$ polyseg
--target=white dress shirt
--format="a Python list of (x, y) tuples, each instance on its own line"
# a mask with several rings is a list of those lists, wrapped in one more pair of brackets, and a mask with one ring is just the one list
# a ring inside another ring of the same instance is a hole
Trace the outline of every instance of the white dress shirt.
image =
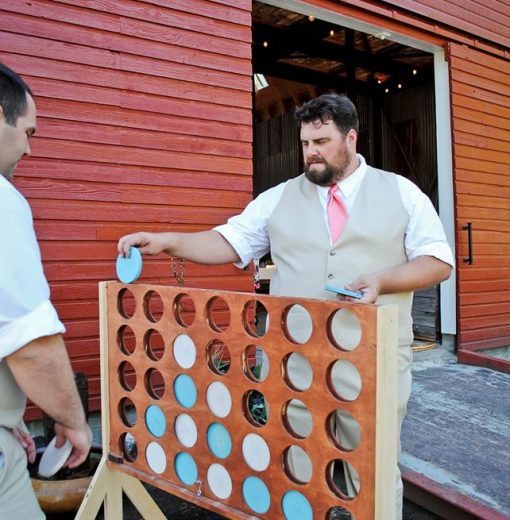
[[(410, 261), (422, 255), (433, 256), (453, 266), (454, 262), (452, 252), (446, 238), (442, 224), (429, 198), (413, 183), (400, 175), (396, 176), (402, 202), (409, 216), (409, 222), (405, 235), (405, 247), (407, 256)], [(267, 221), (279, 202), (285, 188), (287, 181), (262, 193), (248, 205), (241, 214), (230, 218), (226, 224), (213, 228), (218, 232), (231, 244), (241, 259), (238, 267), (244, 267), (254, 258), (260, 258), (270, 251), (270, 241), (267, 230)], [(350, 176), (338, 183), (340, 193), (348, 211), (352, 210), (360, 186), (367, 170), (367, 166), (363, 157), (358, 154), (360, 165)], [(323, 211), (323, 215), (327, 230), (327, 203), (329, 187), (316, 186), (318, 195)]]
[(25, 198), (0, 173), (0, 321), (0, 360), (37, 338), (64, 332), (66, 328), (60, 321), (54, 308), (49, 299), (49, 289), (42, 267), (40, 253), (34, 230), (31, 210)]

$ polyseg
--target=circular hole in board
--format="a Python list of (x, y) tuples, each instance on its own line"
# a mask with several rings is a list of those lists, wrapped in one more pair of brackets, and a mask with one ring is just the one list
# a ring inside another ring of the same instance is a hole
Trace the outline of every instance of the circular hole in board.
[(332, 313), (328, 321), (328, 332), (329, 338), (333, 345), (343, 351), (352, 351), (359, 345), (362, 334), (361, 324), (356, 314), (348, 308), (342, 308)]
[(123, 397), (119, 402), (118, 406), (118, 410), (119, 416), (121, 420), (126, 426), (131, 427), (135, 425), (137, 420), (137, 413), (136, 408), (132, 400), (127, 397)]
[(243, 370), (249, 379), (255, 382), (261, 382), (265, 380), (269, 374), (269, 359), (263, 347), (256, 345), (250, 345), (244, 350), (243, 357)]
[(327, 420), (327, 432), (337, 447), (344, 451), (352, 451), (359, 447), (361, 439), (361, 430), (358, 421), (354, 418), (352, 414), (347, 411), (342, 409), (338, 409), (330, 414)]
[(228, 347), (222, 340), (214, 339), (206, 346), (207, 359), (209, 367), (218, 375), (223, 375), (227, 373), (231, 366), (231, 355)]
[(192, 298), (188, 295), (184, 293), (180, 293), (174, 300), (173, 309), (174, 316), (178, 324), (184, 327), (188, 327), (192, 325), (194, 321), (196, 314), (196, 309)]
[(335, 397), (343, 401), (353, 401), (357, 399), (361, 391), (362, 383), (360, 373), (354, 364), (346, 360), (337, 360), (328, 368), (328, 387)]
[(118, 311), (124, 318), (128, 319), (132, 318), (136, 310), (136, 300), (134, 295), (132, 291), (128, 288), (124, 288), (119, 291), (117, 299), (117, 305)]
[(165, 344), (162, 336), (158, 330), (154, 329), (150, 329), (145, 332), (144, 338), (144, 345), (145, 351), (150, 359), (154, 361), (160, 360), (163, 356), (165, 351)]
[(119, 441), (119, 446), (122, 452), (125, 459), (130, 462), (134, 462), (137, 457), (137, 445), (135, 437), (131, 433), (127, 432), (121, 435)]
[(211, 298), (207, 304), (207, 316), (210, 327), (217, 332), (222, 332), (226, 330), (230, 324), (231, 317), (230, 308), (225, 300), (221, 297), (216, 296)]
[(288, 432), (295, 437), (302, 439), (306, 438), (311, 434), (313, 426), (313, 417), (307, 406), (301, 401), (297, 399), (293, 399), (286, 402), (283, 411), (283, 422)]
[(313, 324), (312, 319), (309, 313), (302, 305), (294, 304), (285, 309), (283, 322), (284, 326), (283, 328), (285, 336), (292, 342), (298, 344), (305, 344), (311, 338), (313, 331)]
[[(358, 496), (360, 489), (360, 484), (355, 485), (355, 489), (347, 485), (348, 480), (350, 482), (360, 483), (359, 473), (351, 463), (340, 459), (334, 459), (328, 464), (326, 470), (326, 479), (331, 490), (340, 498), (344, 500), (352, 500)], [(350, 475), (346, 477), (346, 471)]]
[(117, 343), (120, 349), (124, 354), (129, 355), (133, 354), (136, 348), (136, 337), (134, 332), (132, 328), (127, 325), (123, 325), (118, 329), (117, 336)]
[(164, 304), (162, 298), (158, 292), (154, 290), (149, 290), (144, 296), (144, 313), (148, 320), (154, 323), (160, 321), (163, 315), (164, 311)]

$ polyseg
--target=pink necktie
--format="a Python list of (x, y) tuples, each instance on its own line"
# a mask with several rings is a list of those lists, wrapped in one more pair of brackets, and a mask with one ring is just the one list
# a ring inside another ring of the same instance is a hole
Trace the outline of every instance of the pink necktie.
[(345, 205), (338, 191), (337, 184), (332, 184), (329, 189), (329, 196), (327, 206), (328, 221), (331, 235), (332, 243), (335, 243), (344, 228), (348, 215)]

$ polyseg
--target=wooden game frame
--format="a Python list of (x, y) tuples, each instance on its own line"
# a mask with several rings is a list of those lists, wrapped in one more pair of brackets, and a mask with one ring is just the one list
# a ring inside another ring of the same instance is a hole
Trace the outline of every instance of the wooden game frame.
[[(231, 292), (137, 284), (127, 285), (115, 282), (100, 282), (101, 379), (103, 456), (75, 520), (93, 520), (104, 502), (105, 520), (122, 520), (122, 491), (126, 494), (144, 518), (154, 520), (165, 519), (164, 515), (144, 487), (142, 481), (202, 507), (236, 520), (261, 518), (286, 519), (281, 507), (281, 497), (287, 490), (295, 490), (306, 496), (312, 507), (314, 519), (328, 518), (332, 507), (346, 508), (356, 520), (387, 520), (395, 517), (395, 472), (397, 457), (397, 307), (392, 305), (380, 306)], [(237, 360), (246, 344), (264, 344), (272, 371), (264, 382), (255, 382), (246, 376), (233, 373), (217, 374), (204, 362), (198, 362), (187, 371), (174, 364), (170, 339), (162, 359), (151, 359), (141, 347), (135, 355), (119, 349), (118, 330), (127, 323), (134, 327), (138, 344), (148, 328), (159, 328), (166, 337), (188, 333), (195, 341), (198, 359), (205, 347), (200, 338), (224, 338), (226, 333), (211, 322), (210, 301), (220, 297), (232, 311), (227, 335), (233, 360)], [(119, 381), (118, 366), (126, 358), (144, 374), (149, 367), (166, 367), (162, 374), (170, 380), (173, 373), (190, 372), (199, 383), (197, 409), (194, 416), (199, 434), (197, 445), (191, 449), (181, 448), (172, 431), (173, 419), (182, 409), (172, 396), (172, 388), (169, 382), (163, 399), (156, 399), (145, 391), (141, 376), (134, 390), (126, 390)], [(209, 489), (205, 475), (207, 467), (217, 460), (207, 447), (204, 437), (206, 426), (215, 420), (226, 425), (234, 440), (231, 461), (219, 461), (226, 466), (232, 476), (233, 494), (225, 500), (220, 499)], [(343, 359), (353, 361), (364, 383), (358, 398), (351, 402), (343, 401), (331, 392), (327, 377), (319, 378), (316, 374), (327, 374), (332, 362)], [(363, 442), (353, 451), (340, 450), (325, 427), (332, 409), (346, 409), (359, 421)], [(355, 464), (363, 483), (355, 500), (334, 492), (327, 481), (325, 461), (336, 459)], [(284, 428), (281, 410), (289, 397), (303, 399), (313, 408), (313, 433), (307, 438), (295, 438)], [(283, 360), (288, 352), (305, 350), (314, 370), (314, 382), (305, 393), (285, 385)], [(361, 328), (361, 340), (352, 352), (334, 346), (330, 331), (331, 315), (343, 309), (356, 316)], [(241, 439), (248, 431), (262, 434), (270, 447), (271, 463), (265, 471), (256, 473), (246, 465), (239, 447)], [(262, 477), (271, 485), (271, 509), (263, 514), (254, 513), (243, 500), (240, 482), (250, 474)], [(309, 455), (315, 471), (309, 483), (297, 483), (282, 468), (282, 453), (288, 445), (301, 446)], [(206, 383), (220, 380), (232, 391), (233, 414), (223, 419), (211, 417), (204, 398)], [(271, 412), (270, 421), (259, 429), (241, 413), (241, 398), (247, 388), (259, 390), (266, 396)], [(285, 327), (285, 313), (294, 305), (302, 306), (310, 313), (314, 334), (305, 345), (295, 344)], [(152, 403), (159, 404), (168, 416), (167, 428), (173, 440), (155, 439), (143, 426), (144, 418), (142, 410)], [(173, 456), (178, 450), (193, 453), (202, 479), (200, 484), (188, 486), (179, 481), (173, 463)], [(266, 333), (259, 337), (246, 327), (247, 314), (239, 311), (255, 300), (262, 304), (272, 319)], [(144, 457), (145, 449), (152, 439), (162, 444), (169, 463), (160, 475), (153, 472)], [(176, 314), (176, 302), (183, 294), (192, 299), (198, 318), (191, 324), (184, 323)], [(119, 416), (119, 401), (128, 395), (139, 409), (136, 425), (128, 427)], [(119, 440), (126, 431), (133, 431), (139, 449), (136, 461), (128, 460)], [(156, 322), (147, 310), (146, 296), (152, 291), (160, 295), (164, 303), (163, 315)], [(119, 311), (119, 294), (130, 290), (136, 301), (135, 317), (127, 317)]]

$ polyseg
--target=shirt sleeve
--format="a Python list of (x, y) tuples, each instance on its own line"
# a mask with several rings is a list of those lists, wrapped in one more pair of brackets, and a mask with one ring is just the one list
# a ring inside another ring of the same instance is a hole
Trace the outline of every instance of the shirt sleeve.
[(437, 213), (429, 198), (413, 183), (404, 177), (397, 175), (398, 183), (402, 201), (409, 215), (409, 223), (406, 231), (405, 242), (406, 253), (409, 260), (413, 260), (419, 256), (432, 256), (454, 267), (454, 260), (452, 250), (446, 238), (443, 226)]
[(65, 329), (49, 299), (49, 288), (43, 270), (39, 249), (34, 232), (31, 212), (27, 202), (13, 187), (0, 187), (0, 234), (2, 241), (0, 252), (0, 320), (0, 360), (37, 338), (64, 332)]
[(226, 224), (214, 228), (214, 230), (220, 233), (232, 246), (240, 257), (241, 261), (235, 265), (241, 268), (245, 267), (253, 258), (260, 258), (266, 254), (270, 249), (270, 242), (267, 227), (267, 223), (270, 216), (276, 207), (282, 195), (286, 183), (282, 183), (260, 194), (257, 198), (250, 202), (242, 213), (229, 219)]

